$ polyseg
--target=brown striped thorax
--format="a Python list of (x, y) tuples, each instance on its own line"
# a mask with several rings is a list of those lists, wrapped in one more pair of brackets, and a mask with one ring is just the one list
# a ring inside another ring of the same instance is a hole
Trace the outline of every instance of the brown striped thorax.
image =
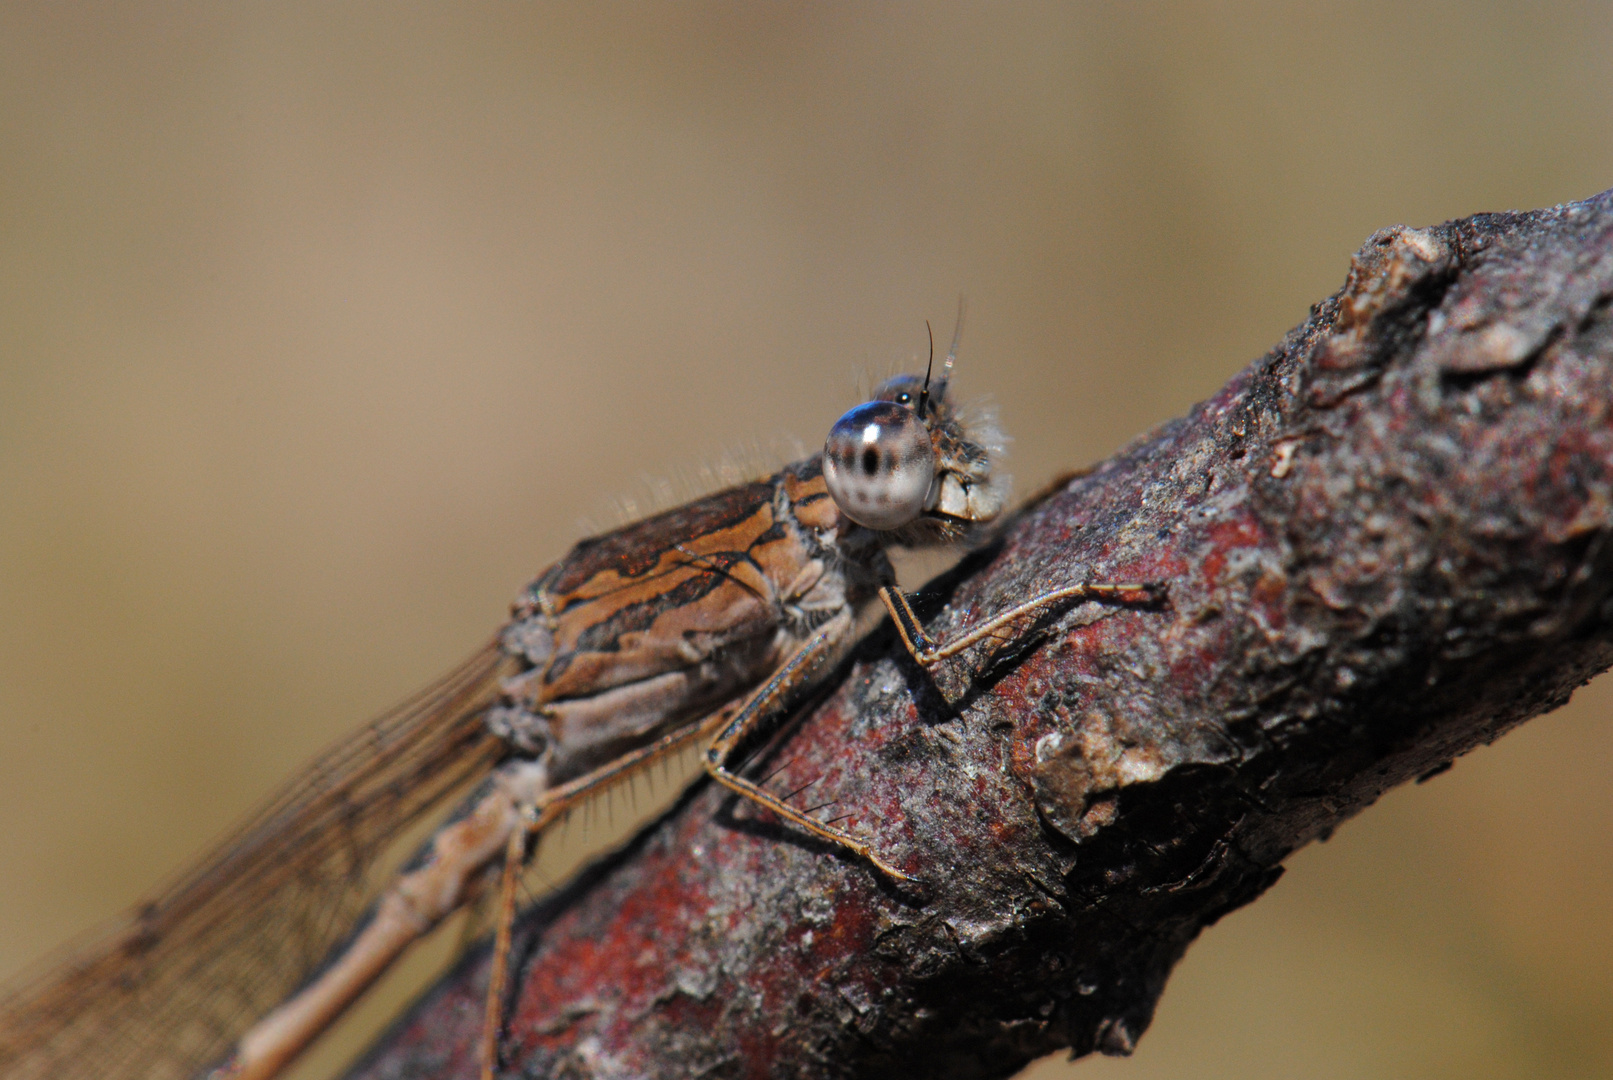
[(999, 516), (1004, 482), (992, 472), (993, 436), (969, 428), (950, 399), (948, 382), (903, 375), (888, 380), (832, 427), (824, 453), (787, 466), (767, 479), (732, 487), (580, 543), (521, 593), (500, 642), (520, 670), (504, 681), (501, 701), (487, 714), (490, 729), (545, 767), (549, 783), (563, 783), (747, 694), (835, 616), (859, 612), (896, 578), (885, 549), (956, 544)]

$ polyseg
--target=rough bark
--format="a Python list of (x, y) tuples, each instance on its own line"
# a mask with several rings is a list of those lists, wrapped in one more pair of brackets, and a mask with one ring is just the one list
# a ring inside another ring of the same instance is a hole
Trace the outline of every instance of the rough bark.
[[(1044, 589), (1079, 579), (1165, 581), (1169, 595), (1158, 605), (1081, 604), (1056, 610), (930, 678), (888, 632), (876, 634), (769, 756), (780, 792), (806, 784), (890, 859), (924, 877), (922, 889), (896, 889), (869, 868), (700, 783), (628, 848), (521, 918), (516, 941), (517, 985), (503, 1054), (509, 1075), (540, 1077), (1004, 1077), (1053, 1049), (1127, 1054), (1146, 1027), (1171, 968), (1204, 926), (1262, 894), (1295, 848), (1328, 833), (1393, 785), (1443, 769), (1454, 757), (1565, 701), (1574, 688), (1613, 662), (1613, 258), (1613, 191), (1578, 204), (1376, 233), (1354, 258), (1344, 288), (1213, 398), (1043, 497), (927, 597), (931, 631), (942, 637)], [(488, 958), (482, 949), (430, 993), (355, 1072), (360, 1077), (473, 1076)]]

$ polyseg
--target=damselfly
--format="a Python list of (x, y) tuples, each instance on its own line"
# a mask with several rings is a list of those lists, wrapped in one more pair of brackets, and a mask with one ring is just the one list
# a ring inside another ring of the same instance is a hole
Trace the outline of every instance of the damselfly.
[[(208, 858), (88, 949), (18, 984), (0, 1003), (0, 1074), (6, 1077), (185, 1080), (213, 1066), (219, 1076), (270, 1078), (331, 1023), (404, 949), (482, 890), (490, 868), (504, 863), (484, 1073), (495, 1070), (505, 947), (515, 879), (532, 840), (580, 800), (679, 749), (705, 742), (703, 765), (712, 778), (791, 824), (859, 855), (877, 872), (902, 881), (915, 871), (835, 824), (822, 822), (740, 773), (737, 758), (750, 738), (835, 667), (883, 604), (912, 656), (928, 668), (1065, 598), (1152, 594), (1143, 584), (1075, 584), (1040, 595), (938, 646), (927, 637), (896, 583), (887, 549), (963, 544), (1000, 515), (1004, 496), (990, 438), (965, 420), (950, 397), (956, 340), (939, 377), (897, 376), (833, 425), (822, 454), (578, 544), (518, 596), (509, 625), (459, 669), (319, 757)], [(406, 828), (469, 787), (470, 793), (400, 872), (377, 866)]]

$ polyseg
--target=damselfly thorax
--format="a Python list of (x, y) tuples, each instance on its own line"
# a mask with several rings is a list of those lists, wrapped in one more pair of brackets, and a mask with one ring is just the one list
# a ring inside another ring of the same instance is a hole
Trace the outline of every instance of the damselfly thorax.
[(521, 594), (501, 646), (525, 670), (503, 682), (504, 700), (489, 712), (489, 728), (545, 767), (550, 782), (563, 782), (606, 764), (625, 751), (710, 712), (762, 681), (819, 628), (871, 598), (893, 576), (882, 549), (842, 530), (817, 460), (788, 467), (769, 479), (736, 487), (601, 537), (584, 541)]
[[(225, 847), (96, 947), (20, 986), (0, 1004), (0, 1073), (8, 1077), (188, 1077), (229, 1054), (216, 1076), (270, 1078), (337, 1017), (409, 944), (476, 895), (489, 867), (503, 862), (499, 932), (489, 1003), (484, 1075), (494, 1073), (514, 884), (533, 840), (577, 802), (677, 749), (702, 743), (710, 777), (785, 821), (864, 857), (876, 871), (900, 882), (922, 871), (817, 818), (740, 773), (736, 760), (751, 735), (789, 709), (845, 655), (884, 605), (912, 656), (928, 668), (1064, 598), (1153, 593), (1144, 584), (1073, 584), (1039, 595), (939, 646), (928, 638), (896, 585), (888, 549), (964, 543), (998, 517), (1005, 499), (988, 440), (963, 421), (950, 399), (950, 355), (940, 378), (898, 376), (834, 424), (822, 454), (578, 544), (521, 593), (497, 642), (422, 697), (319, 759)], [(367, 893), (362, 870), (404, 827), (479, 772), (486, 778), (392, 882)], [(342, 904), (316, 943), (293, 962), (264, 965), (260, 935), (319, 921), (301, 909), (317, 902)], [(355, 924), (362, 928), (322, 964)]]

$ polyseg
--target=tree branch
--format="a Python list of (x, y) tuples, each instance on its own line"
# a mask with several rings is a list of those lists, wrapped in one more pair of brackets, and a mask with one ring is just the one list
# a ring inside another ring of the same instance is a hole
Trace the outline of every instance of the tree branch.
[[(1146, 1027), (1170, 970), (1202, 928), (1261, 894), (1296, 847), (1324, 836), (1396, 783), (1442, 770), (1454, 757), (1561, 703), (1613, 656), (1613, 191), (1576, 205), (1376, 233), (1354, 258), (1345, 287), (1215, 397), (1039, 499), (930, 595), (930, 632), (942, 638), (1048, 588), (1076, 581), (1162, 580), (1169, 594), (1160, 605), (1076, 604), (971, 652), (932, 680), (882, 631), (838, 674), (834, 689), (789, 731), (774, 791), (816, 780), (809, 795), (926, 884), (910, 892), (704, 783), (629, 846), (523, 917), (517, 933), (518, 986), (505, 1046), (506, 1068), (518, 1076), (1003, 1077), (1056, 1048), (1127, 1054)], [(356, 1070), (359, 1077), (472, 1076), (488, 964), (485, 949), (467, 958)]]

